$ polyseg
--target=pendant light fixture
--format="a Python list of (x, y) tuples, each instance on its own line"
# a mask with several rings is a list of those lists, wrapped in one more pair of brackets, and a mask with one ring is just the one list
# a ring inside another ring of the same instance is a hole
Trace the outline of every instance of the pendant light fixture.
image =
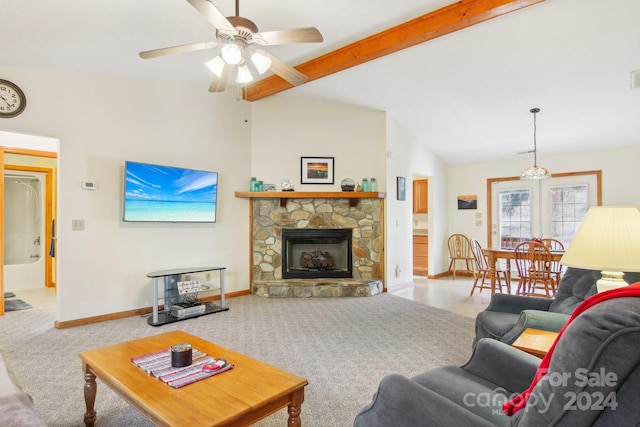
[(537, 131), (536, 114), (541, 111), (539, 108), (533, 108), (529, 111), (533, 114), (533, 128), (534, 132), (533, 135), (534, 147), (533, 151), (534, 157), (534, 165), (526, 169), (521, 175), (519, 180), (539, 180), (551, 178), (551, 173), (545, 168), (537, 165), (537, 142), (536, 138)]

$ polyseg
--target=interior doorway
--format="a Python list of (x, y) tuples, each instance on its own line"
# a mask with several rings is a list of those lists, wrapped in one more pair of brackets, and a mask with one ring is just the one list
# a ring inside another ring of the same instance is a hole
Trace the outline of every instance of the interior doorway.
[[(26, 239), (33, 242), (32, 248), (27, 248), (32, 252), (27, 258), (42, 258), (36, 260), (34, 267), (43, 268), (43, 287), (56, 290), (56, 229), (55, 225), (57, 200), (57, 152), (18, 148), (0, 147), (0, 168), (3, 178), (0, 182), (0, 256), (3, 260), (3, 267), (0, 271), (0, 316), (5, 314), (5, 278), (20, 278), (22, 273), (27, 274), (25, 281), (32, 277), (28, 271), (21, 268), (28, 263), (8, 266), (13, 269), (8, 273), (5, 266), (7, 251), (7, 238), (5, 227), (6, 202), (5, 197), (5, 176), (9, 173), (10, 182), (19, 181), (17, 188), (25, 187), (25, 193), (22, 201), (33, 203), (33, 209), (28, 209), (27, 215), (42, 215), (42, 226), (37, 230), (32, 230), (35, 234)], [(43, 196), (36, 201), (32, 199), (40, 194)], [(19, 271), (14, 271), (13, 267), (18, 267)], [(16, 237), (24, 239), (24, 235)]]

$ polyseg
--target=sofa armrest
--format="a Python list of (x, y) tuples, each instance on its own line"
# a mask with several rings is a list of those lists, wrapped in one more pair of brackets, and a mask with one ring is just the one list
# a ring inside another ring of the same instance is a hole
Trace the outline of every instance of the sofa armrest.
[(521, 313), (515, 326), (501, 337), (500, 341), (511, 345), (527, 328), (531, 328), (555, 332), (559, 332), (568, 320), (570, 316), (566, 314), (536, 310), (524, 310)]
[(0, 354), (0, 397), (2, 397), (15, 394), (21, 391), (17, 385), (11, 373), (5, 363), (2, 354)]
[(517, 314), (524, 310), (530, 309), (535, 310), (541, 310), (546, 311), (554, 300), (546, 298), (497, 293), (492, 296), (489, 306), (484, 310), (489, 311), (497, 311)]
[(433, 391), (399, 374), (389, 374), (382, 379), (371, 403), (364, 408), (356, 417), (354, 421), (354, 427), (422, 426), (457, 427), (464, 425), (469, 426), (495, 426), (493, 424)]
[(502, 342), (487, 338), (483, 338), (477, 342), (470, 360), (461, 368), (472, 374), (498, 385), (511, 392), (520, 392), (529, 387), (539, 365), (540, 365), (541, 359)]
[(13, 394), (0, 397), (0, 425), (40, 427), (46, 427), (46, 424), (34, 408), (31, 398), (28, 394), (20, 392)]

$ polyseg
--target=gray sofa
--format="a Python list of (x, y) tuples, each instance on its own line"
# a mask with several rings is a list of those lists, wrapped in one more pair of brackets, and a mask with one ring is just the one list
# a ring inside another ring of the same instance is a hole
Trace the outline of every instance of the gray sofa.
[(16, 384), (9, 370), (6, 366), (2, 356), (0, 353), (0, 426), (7, 427), (46, 427), (45, 423), (36, 411), (30, 396), (22, 391)]
[(537, 383), (526, 406), (511, 417), (501, 413), (502, 404), (528, 387), (541, 360), (499, 341), (491, 339), (479, 339), (469, 362), (462, 367), (448, 366), (437, 368), (409, 379), (400, 375), (390, 375), (383, 378), (372, 402), (355, 417), (354, 427), (487, 426), (636, 426), (640, 417), (640, 407), (637, 403), (637, 397), (640, 393), (640, 299), (636, 297), (623, 297), (602, 302), (585, 311), (570, 324), (561, 337), (551, 358), (547, 375)]
[[(557, 332), (562, 328), (575, 308), (588, 297), (596, 293), (596, 283), (601, 277), (600, 271), (571, 268), (567, 268), (561, 280), (556, 293), (552, 298), (546, 298), (504, 294), (494, 294), (488, 307), (476, 316), (476, 334), (474, 345), (480, 338), (492, 338), (509, 344), (513, 343), (526, 328), (533, 328)], [(625, 273), (625, 279), (629, 284), (640, 281), (640, 273)]]

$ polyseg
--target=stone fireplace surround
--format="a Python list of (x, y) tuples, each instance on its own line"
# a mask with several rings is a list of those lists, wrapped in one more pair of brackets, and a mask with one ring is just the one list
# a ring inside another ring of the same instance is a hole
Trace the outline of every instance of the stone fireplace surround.
[[(245, 197), (250, 199), (252, 271), (252, 294), (268, 297), (350, 296), (369, 296), (382, 292), (384, 271), (384, 232), (383, 227), (384, 193), (316, 192), (266, 192), (260, 193), (236, 192), (236, 197)], [(311, 279), (282, 279), (282, 228), (348, 228), (353, 230), (352, 243), (353, 278), (349, 279), (321, 278)]]

